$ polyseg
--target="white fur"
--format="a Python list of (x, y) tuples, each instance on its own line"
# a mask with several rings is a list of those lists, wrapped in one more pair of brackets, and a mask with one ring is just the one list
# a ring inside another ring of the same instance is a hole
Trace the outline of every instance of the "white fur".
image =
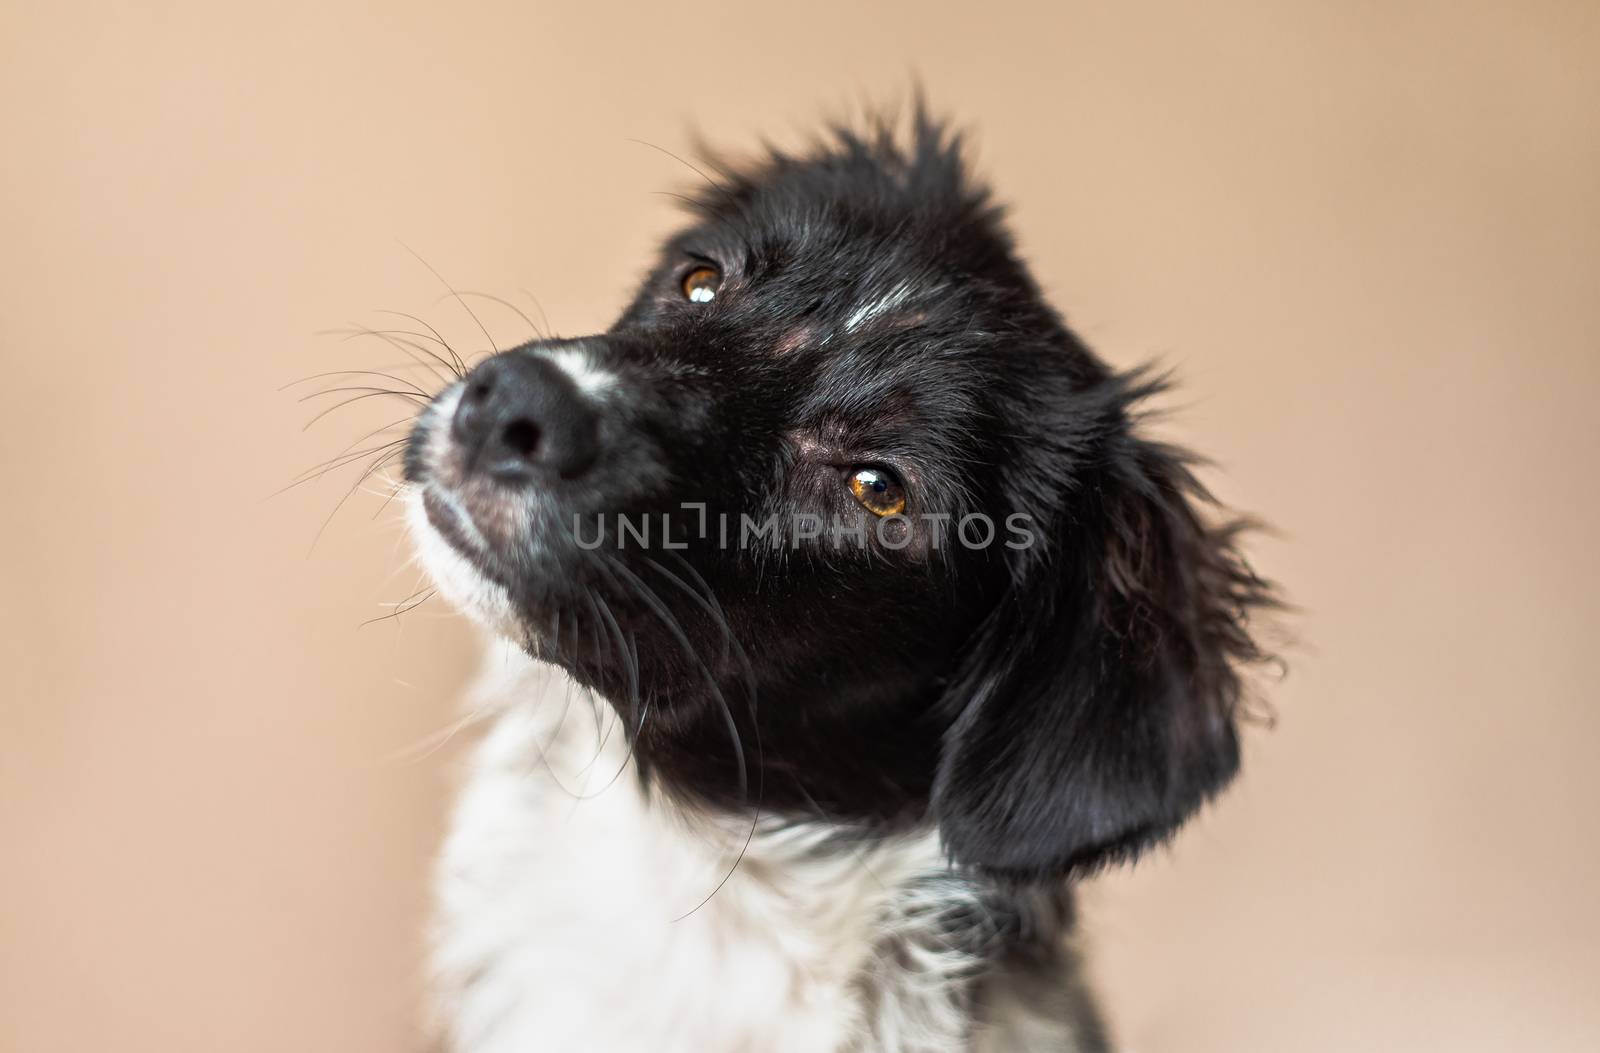
[(587, 349), (580, 347), (562, 347), (542, 350), (538, 353), (551, 360), (566, 373), (580, 391), (592, 398), (600, 397), (616, 384), (615, 375), (597, 366)]
[(933, 943), (916, 949), (911, 987), (893, 997), (908, 1004), (865, 1020), (861, 978), (871, 975), (880, 939), (899, 923), (914, 927), (920, 906), (905, 892), (912, 877), (943, 871), (945, 864), (933, 836), (912, 837), (860, 850), (818, 850), (825, 830), (801, 827), (760, 831), (733, 870), (749, 829), (686, 814), (647, 794), (633, 772), (625, 735), (609, 711), (563, 677), (508, 646), (495, 647), (474, 701), (494, 722), (473, 761), (438, 868), (440, 920), (433, 961), (453, 1044), (472, 1053), (529, 1053), (536, 1050), (769, 1051), (950, 1050), (965, 1021), (958, 1004), (912, 1010), (908, 1003), (948, 1003), (942, 979), (967, 965), (965, 956)]
[[(429, 573), (444, 598), (492, 631), (504, 635), (512, 634), (517, 621), (511, 601), (503, 587), (487, 580), (427, 522), (421, 490), (413, 488), (404, 497), (407, 518), (419, 561)], [(448, 493), (440, 490), (440, 500), (450, 500)], [(462, 514), (462, 524), (470, 524), (470, 518)]]
[(847, 332), (853, 332), (873, 319), (896, 309), (908, 301), (911, 294), (911, 287), (903, 282), (894, 286), (888, 293), (877, 299), (859, 305), (845, 321), (843, 329)]

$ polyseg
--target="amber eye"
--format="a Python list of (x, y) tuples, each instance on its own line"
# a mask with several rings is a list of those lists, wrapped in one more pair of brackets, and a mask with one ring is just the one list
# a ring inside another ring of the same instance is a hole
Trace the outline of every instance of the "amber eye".
[(707, 303), (714, 299), (720, 284), (721, 276), (717, 268), (707, 265), (703, 265), (694, 268), (684, 276), (681, 286), (684, 297), (694, 303)]
[(884, 517), (901, 513), (906, 505), (906, 496), (904, 487), (894, 475), (886, 470), (872, 467), (862, 467), (852, 470), (848, 478), (849, 487), (857, 501), (876, 516)]

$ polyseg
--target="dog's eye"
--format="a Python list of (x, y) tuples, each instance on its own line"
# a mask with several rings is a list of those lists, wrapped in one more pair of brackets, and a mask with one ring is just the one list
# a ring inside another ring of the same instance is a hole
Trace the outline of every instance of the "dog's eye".
[(848, 484), (853, 495), (860, 504), (875, 515), (881, 517), (900, 514), (906, 506), (905, 488), (893, 474), (884, 469), (873, 467), (861, 467), (852, 470), (848, 478)]
[(695, 303), (707, 303), (714, 299), (720, 285), (721, 276), (717, 268), (707, 265), (702, 265), (691, 270), (683, 278), (681, 288), (685, 299)]

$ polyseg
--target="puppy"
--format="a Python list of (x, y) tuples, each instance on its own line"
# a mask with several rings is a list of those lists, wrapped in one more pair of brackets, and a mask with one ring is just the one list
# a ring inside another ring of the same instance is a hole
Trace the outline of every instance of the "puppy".
[(619, 320), (603, 335), (535, 341), (486, 359), (431, 400), (406, 447), (409, 511), (420, 556), (445, 596), (497, 635), (475, 703), (492, 725), (477, 750), (438, 869), (439, 925), (433, 957), (449, 1044), (458, 1051), (1097, 1051), (1108, 1042), (1073, 952), (1072, 880), (1162, 841), (1236, 773), (1242, 666), (1261, 658), (1246, 621), (1274, 598), (1237, 552), (1238, 526), (1210, 524), (1184, 453), (1139, 436), (1134, 408), (1161, 382), (1112, 371), (1066, 328), (1020, 260), (989, 192), (968, 174), (958, 137), (918, 108), (908, 131), (833, 129), (807, 153), (772, 152), (753, 165), (718, 164)]

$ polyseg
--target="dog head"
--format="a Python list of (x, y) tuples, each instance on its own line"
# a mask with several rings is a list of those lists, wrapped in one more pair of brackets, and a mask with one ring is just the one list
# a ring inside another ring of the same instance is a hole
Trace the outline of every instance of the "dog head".
[(415, 524), (425, 561), (453, 601), (608, 698), (627, 724), (641, 772), (671, 792), (706, 805), (878, 825), (934, 820), (958, 863), (1022, 878), (1067, 875), (1131, 853), (1169, 833), (1237, 770), (1238, 663), (1258, 657), (1245, 618), (1271, 595), (1235, 553), (1233, 529), (1208, 526), (1196, 510), (1205, 499), (1178, 452), (1137, 436), (1131, 408), (1159, 384), (1112, 372), (1064, 327), (1019, 259), (988, 192), (967, 176), (958, 139), (919, 113), (909, 137), (838, 130), (812, 151), (719, 170), (613, 327), (594, 337), (536, 341), (491, 357), (439, 395), (419, 419), (406, 456)]

